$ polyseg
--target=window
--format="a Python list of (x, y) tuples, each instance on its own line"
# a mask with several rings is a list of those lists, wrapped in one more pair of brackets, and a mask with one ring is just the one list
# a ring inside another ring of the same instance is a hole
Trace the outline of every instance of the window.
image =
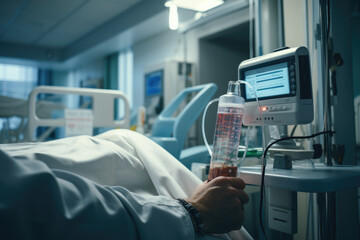
[(31, 91), (36, 85), (37, 81), (37, 68), (26, 66), (15, 65), (5, 64), (0, 64), (0, 95), (12, 97), (22, 99), (27, 99), (28, 95)]
[(28, 66), (24, 66), (7, 64), (0, 64), (0, 97), (2, 97), (0, 105), (0, 143), (9, 142), (15, 142), (21, 140), (22, 136), (20, 134), (24, 126), (24, 118), (17, 116), (10, 116), (14, 110), (14, 108), (10, 108), (10, 103), (14, 103), (17, 107), (20, 103), (19, 111), (14, 111), (16, 115), (26, 115), (26, 102), (29, 94), (37, 84), (38, 73), (36, 68)]
[[(124, 50), (119, 52), (118, 59), (118, 81), (119, 90), (123, 92), (127, 97), (130, 106), (132, 106), (132, 99), (133, 95), (132, 91), (133, 77), (133, 52), (131, 48), (128, 48)], [(119, 115), (117, 116), (124, 116), (124, 112), (122, 107), (119, 110)]]

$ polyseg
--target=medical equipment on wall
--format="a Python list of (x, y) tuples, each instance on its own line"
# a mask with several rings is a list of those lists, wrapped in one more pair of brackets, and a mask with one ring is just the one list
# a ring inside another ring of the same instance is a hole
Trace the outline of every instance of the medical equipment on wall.
[(262, 118), (260, 114), (257, 103), (255, 101), (254, 91), (246, 85), (241, 85), (241, 94), (245, 100), (244, 124), (248, 126), (259, 126), (263, 120), (265, 125), (279, 125), (302, 124), (310, 123), (314, 119), (310, 66), (309, 53), (306, 47), (296, 47), (294, 48), (284, 48), (268, 54), (241, 62), (238, 68), (238, 74), (239, 78), (251, 84), (255, 90), (260, 101)]
[(227, 94), (223, 95), (219, 98), (217, 113), (217, 117), (214, 136), (213, 149), (211, 159), (209, 174), (209, 181), (219, 176), (231, 176), (235, 177), (237, 173), (237, 160), (240, 137), (241, 133), (242, 121), (245, 100), (240, 95), (240, 83), (229, 81)]
[[(314, 116), (309, 54), (305, 47), (297, 47), (293, 48), (285, 48), (278, 50), (266, 55), (244, 61), (240, 64), (238, 70), (239, 78), (250, 84), (254, 89), (242, 85), (241, 92), (245, 100), (244, 125), (251, 126), (305, 124), (312, 122)], [(267, 202), (268, 210), (267, 212), (269, 228), (289, 234), (293, 234), (297, 232), (297, 192), (270, 188)], [(294, 154), (298, 155), (301, 154), (303, 158), (311, 159), (320, 157), (322, 152), (321, 146), (312, 152), (295, 149), (284, 151), (284, 149), (278, 149), (279, 151), (273, 153), (274, 163), (273, 168), (291, 169)], [(265, 237), (266, 235), (262, 221), (262, 212), (264, 196), (264, 182), (267, 153), (271, 147), (278, 143), (289, 140), (300, 139), (307, 139), (315, 137), (322, 134), (329, 134), (331, 137), (334, 132), (330, 131), (324, 131), (307, 136), (285, 137), (275, 140), (267, 145), (263, 152), (263, 164), (261, 169), (260, 198), (260, 225)], [(259, 101), (255, 103), (256, 95)]]
[[(270, 147), (279, 142), (290, 139), (297, 139), (312, 138), (321, 134), (333, 134), (334, 132), (327, 131), (314, 134), (310, 136), (282, 138), (270, 143), (265, 149), (264, 126), (278, 125), (301, 124), (309, 123), (314, 119), (313, 108), (312, 90), (309, 55), (308, 50), (304, 47), (298, 47), (294, 48), (285, 48), (266, 55), (243, 61), (238, 68), (239, 77), (238, 84), (242, 83), (241, 87), (241, 96), (245, 99), (243, 120), (245, 126), (262, 126), (263, 140), (262, 163), (261, 171), (260, 226), (266, 236), (262, 222), (262, 210), (264, 190), (264, 181), (267, 153)], [(270, 189), (268, 202), (269, 208), (268, 212), (269, 222), (269, 227), (276, 230), (292, 234), (297, 232), (297, 199), (296, 192), (286, 191), (279, 191)], [(279, 167), (290, 169), (291, 165), (287, 167), (283, 164), (291, 162), (293, 157), (288, 152), (280, 154), (276, 152), (274, 154), (274, 169)], [(229, 140), (223, 142), (226, 147), (232, 148)], [(209, 175), (211, 175), (213, 166), (210, 164), (210, 171)], [(311, 156), (316, 157), (312, 152), (305, 156)], [(278, 194), (284, 197), (279, 201)], [(275, 159), (281, 164), (275, 165)], [(278, 210), (283, 211), (280, 217)], [(207, 144), (205, 136), (204, 138), (205, 144)], [(213, 144), (217, 144), (215, 139)], [(209, 176), (210, 181), (213, 177)], [(215, 154), (209, 151), (211, 155)], [(246, 150), (243, 155), (246, 156)], [(213, 155), (212, 160), (211, 164), (213, 164)], [(241, 128), (237, 128), (239, 132)]]
[[(303, 124), (310, 123), (313, 119), (313, 105), (309, 53), (305, 47), (296, 47), (294, 48), (284, 48), (262, 56), (243, 61), (238, 68), (238, 77), (251, 85), (253, 89), (246, 86), (241, 87), (241, 92), (246, 101), (245, 105), (244, 124), (248, 126), (269, 125), (278, 125)], [(297, 210), (296, 212), (297, 199), (296, 192), (277, 190), (270, 189), (268, 202), (269, 206), (268, 212), (269, 222), (269, 227), (276, 230), (290, 234), (297, 232)], [(266, 236), (262, 220), (262, 210), (264, 190), (264, 180), (266, 164), (266, 153), (270, 146), (263, 150), (263, 162), (261, 174), (260, 207), (260, 225), (263, 232)], [(275, 154), (274, 159), (274, 167), (286, 168), (291, 169), (291, 157), (286, 154)], [(279, 200), (278, 195), (280, 194), (286, 201)], [(255, 94), (256, 92), (259, 102), (255, 102)], [(282, 215), (278, 215), (278, 211), (282, 211)]]
[(146, 109), (146, 113), (144, 131), (146, 133), (150, 133), (153, 125), (161, 111), (185, 88), (190, 87), (194, 85), (194, 64), (181, 62), (174, 60), (168, 60), (166, 61), (148, 66), (144, 70), (144, 105)]
[[(286, 48), (280, 49), (268, 54), (241, 62), (238, 68), (239, 80), (241, 92), (241, 96), (245, 99), (245, 106), (243, 120), (245, 126), (274, 125), (305, 124), (311, 122), (314, 116), (313, 111), (313, 104), (309, 54), (307, 48), (303, 47), (297, 47), (293, 48)], [(263, 149), (265, 145), (263, 138)]]

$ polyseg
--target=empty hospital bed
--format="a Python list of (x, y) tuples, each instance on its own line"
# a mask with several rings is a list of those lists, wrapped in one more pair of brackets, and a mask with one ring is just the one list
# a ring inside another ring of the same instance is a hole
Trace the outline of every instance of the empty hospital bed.
[[(17, 116), (21, 118), (21, 124), (14, 132), (15, 142), (24, 141), (44, 141), (57, 127), (64, 127), (68, 130), (70, 125), (73, 126), (72, 130), (76, 129), (81, 132), (80, 127), (76, 125), (76, 120), (82, 116), (83, 124), (88, 123), (87, 127), (96, 128), (123, 128), (128, 129), (130, 125), (130, 109), (127, 97), (120, 91), (116, 90), (81, 88), (76, 88), (53, 86), (40, 86), (33, 89), (29, 96), (27, 101), (21, 99), (17, 99), (6, 97), (1, 97), (0, 114), (1, 117), (6, 117)], [(37, 134), (38, 127), (43, 127), (47, 129)], [(62, 137), (70, 135), (65, 133)], [(18, 136), (22, 134), (22, 139)], [(121, 114), (117, 114), (120, 110)]]

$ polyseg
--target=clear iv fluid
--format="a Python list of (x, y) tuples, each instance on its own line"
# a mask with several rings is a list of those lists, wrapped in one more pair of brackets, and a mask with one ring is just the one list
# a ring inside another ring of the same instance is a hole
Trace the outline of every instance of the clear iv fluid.
[(237, 172), (237, 162), (238, 150), (240, 139), (242, 123), (242, 119), (244, 110), (244, 99), (239, 96), (239, 83), (234, 82), (230, 82), (229, 85), (228, 93), (220, 97), (215, 128), (213, 148), (210, 167), (209, 175), (208, 179), (211, 180), (219, 176), (236, 176)]
[(214, 155), (214, 159), (222, 161), (229, 162), (237, 156), (238, 152), (239, 140), (241, 128), (242, 113), (240, 108), (234, 108), (230, 109), (225, 109), (232, 113), (226, 113), (222, 112), (218, 113), (217, 118), (218, 118), (214, 137), (214, 142), (215, 142), (213, 154)]
[(212, 154), (211, 165), (209, 175), (209, 180), (219, 176), (236, 176), (237, 170), (237, 161), (238, 149), (240, 138), (242, 122), (243, 108), (235, 107), (220, 107), (218, 111), (217, 120), (215, 129), (213, 150)]

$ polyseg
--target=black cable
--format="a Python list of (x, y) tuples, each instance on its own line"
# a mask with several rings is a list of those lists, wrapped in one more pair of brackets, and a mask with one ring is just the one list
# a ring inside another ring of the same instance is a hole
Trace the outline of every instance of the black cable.
[(266, 166), (264, 165), (263, 164), (261, 176), (260, 194), (260, 207), (259, 211), (260, 219), (260, 223), (261, 229), (265, 237), (266, 240), (267, 238), (266, 233), (263, 225), (262, 216), (263, 196), (264, 198), (264, 182), (265, 170)]
[(317, 133), (307, 136), (297, 136), (287, 137), (279, 139), (276, 140), (270, 143), (266, 148), (263, 155), (265, 157), (269, 148), (276, 143), (282, 141), (292, 139), (304, 139), (313, 138), (320, 135), (325, 134), (329, 134), (332, 138), (332, 135), (336, 132), (334, 131), (324, 131)]
[[(292, 139), (304, 139), (313, 138), (320, 135), (324, 134), (328, 134), (331, 136), (336, 132), (334, 131), (324, 131), (317, 133), (307, 136), (294, 136), (278, 139), (272, 142), (268, 145), (264, 151), (263, 156), (264, 161), (265, 161), (267, 152), (270, 147), (276, 143), (282, 141)], [(265, 171), (266, 165), (263, 165), (261, 175), (260, 195), (260, 207), (259, 211), (260, 219), (260, 223), (261, 229), (265, 237), (265, 239), (267, 238), (265, 230), (262, 219), (262, 210), (264, 194), (265, 189), (264, 188), (264, 183)]]
[(290, 136), (290, 137), (294, 137), (293, 136), (298, 125), (295, 125), (292, 130)]

